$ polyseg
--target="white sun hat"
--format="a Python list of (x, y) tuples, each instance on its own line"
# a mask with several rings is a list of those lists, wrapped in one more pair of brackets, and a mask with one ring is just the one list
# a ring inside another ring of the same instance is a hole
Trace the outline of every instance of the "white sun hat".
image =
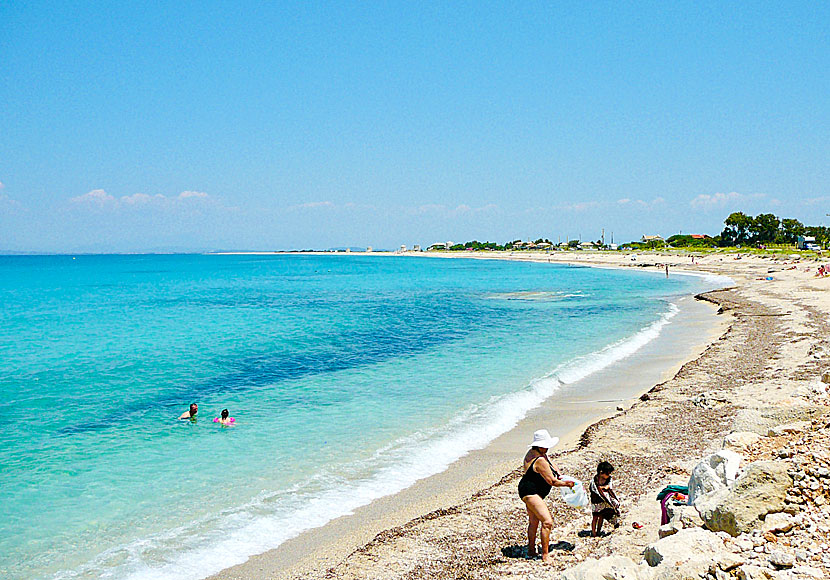
[(544, 429), (534, 431), (533, 442), (527, 447), (537, 447), (551, 449), (559, 442), (559, 438), (555, 437), (551, 437), (548, 431)]

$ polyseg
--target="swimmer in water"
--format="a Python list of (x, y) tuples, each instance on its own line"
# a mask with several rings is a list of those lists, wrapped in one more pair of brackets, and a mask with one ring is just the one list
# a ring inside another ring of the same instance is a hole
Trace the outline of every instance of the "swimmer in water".
[(195, 420), (198, 410), (198, 406), (196, 403), (192, 403), (189, 408), (189, 410), (183, 413), (179, 418), (181, 420)]
[(214, 421), (219, 423), (224, 426), (233, 426), (235, 419), (231, 417), (229, 417), (229, 413), (228, 409), (222, 409), (220, 418), (215, 418)]

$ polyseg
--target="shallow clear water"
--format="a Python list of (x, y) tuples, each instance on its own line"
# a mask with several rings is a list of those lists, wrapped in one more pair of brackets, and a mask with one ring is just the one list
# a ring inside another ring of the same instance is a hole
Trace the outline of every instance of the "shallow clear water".
[[(510, 427), (559, 386), (625, 355), (655, 335), (674, 310), (670, 299), (703, 289), (702, 279), (647, 273), (497, 261), (313, 255), (309, 256), (92, 256), (0, 257), (0, 390), (6, 427), (0, 440), (0, 506), (0, 577), (199, 578), (272, 547), (293, 536), (442, 469), (470, 448), (479, 448)], [(200, 403), (197, 422), (176, 420), (192, 400)], [(237, 422), (225, 429), (211, 421), (226, 406)]]

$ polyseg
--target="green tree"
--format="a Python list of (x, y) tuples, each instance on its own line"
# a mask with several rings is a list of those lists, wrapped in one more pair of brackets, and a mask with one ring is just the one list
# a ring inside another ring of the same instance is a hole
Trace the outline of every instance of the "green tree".
[(730, 246), (747, 243), (749, 241), (750, 231), (754, 224), (753, 218), (741, 212), (733, 212), (728, 216), (724, 222), (726, 226), (721, 234), (722, 245), (726, 246)]
[(786, 219), (782, 219), (780, 224), (782, 241), (786, 243), (796, 243), (798, 236), (804, 235), (805, 231), (805, 225), (796, 219), (788, 218)]
[(753, 219), (751, 230), (753, 234), (752, 241), (758, 243), (769, 243), (775, 241), (779, 230), (780, 220), (774, 214), (769, 213), (765, 214), (760, 214)]

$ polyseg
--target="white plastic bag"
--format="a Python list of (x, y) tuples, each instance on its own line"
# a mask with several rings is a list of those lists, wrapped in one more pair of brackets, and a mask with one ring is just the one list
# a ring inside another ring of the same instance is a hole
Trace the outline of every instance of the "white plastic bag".
[(562, 476), (558, 479), (562, 481), (573, 481), (574, 485), (573, 488), (567, 487), (560, 487), (559, 489), (563, 499), (567, 504), (576, 507), (583, 508), (589, 506), (589, 500), (583, 484), (579, 481), (567, 476)]

